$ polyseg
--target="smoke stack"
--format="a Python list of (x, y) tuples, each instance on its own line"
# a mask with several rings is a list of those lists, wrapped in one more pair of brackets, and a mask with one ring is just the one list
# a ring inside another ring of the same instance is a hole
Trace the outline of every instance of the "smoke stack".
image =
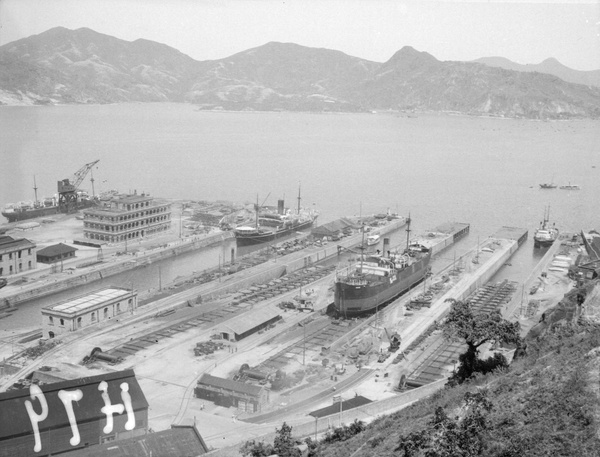
[(278, 201), (278, 208), (277, 210), (278, 214), (283, 215), (284, 213), (284, 201), (285, 200), (281, 199), (279, 200)]

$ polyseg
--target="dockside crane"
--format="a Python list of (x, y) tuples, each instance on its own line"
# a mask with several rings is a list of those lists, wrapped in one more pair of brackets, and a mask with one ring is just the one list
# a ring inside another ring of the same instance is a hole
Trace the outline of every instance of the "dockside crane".
[(95, 164), (99, 162), (99, 160), (94, 161), (86, 164), (76, 171), (72, 178), (68, 178), (61, 180), (57, 183), (59, 199), (58, 198), (59, 210), (61, 212), (67, 213), (77, 208), (79, 199), (77, 192), (80, 185)]

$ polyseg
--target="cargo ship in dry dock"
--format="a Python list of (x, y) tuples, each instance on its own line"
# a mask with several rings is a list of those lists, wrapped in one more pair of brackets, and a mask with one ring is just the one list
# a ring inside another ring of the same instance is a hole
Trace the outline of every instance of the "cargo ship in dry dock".
[(401, 295), (423, 280), (430, 271), (429, 264), (432, 256), (453, 244), (458, 240), (468, 234), (471, 225), (462, 223), (451, 223), (445, 224), (426, 234), (413, 240), (410, 239), (410, 217), (408, 220), (406, 249), (401, 253), (396, 250), (388, 252), (386, 244), (388, 239), (384, 239), (383, 255), (361, 255), (361, 261), (336, 274), (334, 296), (334, 310), (337, 315), (344, 318), (358, 317), (381, 309), (394, 298)]
[(309, 229), (315, 222), (318, 216), (316, 212), (312, 210), (302, 209), (300, 204), (301, 199), (299, 190), (297, 213), (292, 213), (291, 211), (284, 208), (284, 200), (278, 200), (277, 211), (266, 211), (260, 212), (260, 208), (257, 201), (255, 208), (256, 213), (254, 226), (240, 226), (235, 228), (234, 233), (238, 247), (263, 243), (272, 241), (298, 231)]
[[(66, 213), (92, 206), (96, 203), (86, 192), (79, 190), (79, 186), (85, 177), (99, 160), (84, 165), (76, 172), (72, 178), (63, 179), (57, 183), (58, 197), (46, 197), (38, 201), (37, 192), (38, 188), (34, 177), (34, 184), (35, 200), (6, 204), (1, 213), (10, 223), (40, 217), (53, 215), (61, 212)], [(93, 174), (91, 180), (93, 187)]]

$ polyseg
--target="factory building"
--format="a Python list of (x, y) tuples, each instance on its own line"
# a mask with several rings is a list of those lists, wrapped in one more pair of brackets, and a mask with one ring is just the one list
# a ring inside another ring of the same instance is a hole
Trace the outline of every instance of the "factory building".
[(194, 392), (196, 397), (212, 402), (219, 406), (229, 407), (233, 406), (239, 410), (252, 413), (261, 411), (263, 406), (267, 405), (269, 401), (269, 389), (264, 386), (251, 385), (246, 383), (204, 374), (198, 382)]
[(148, 434), (148, 404), (132, 369), (42, 385), (31, 384), (29, 388), (21, 389), (0, 393), (0, 457), (19, 457), (59, 455), (65, 452), (144, 435)]
[(264, 329), (281, 319), (281, 310), (273, 308), (263, 308), (261, 309), (256, 309), (233, 318), (221, 324), (219, 328), (219, 333), (222, 339), (229, 341), (238, 341)]
[(23, 238), (17, 239), (7, 235), (0, 235), (0, 276), (6, 276), (30, 270), (35, 269), (37, 265), (36, 254), (36, 245), (32, 242)]
[(42, 329), (44, 338), (53, 338), (59, 335), (78, 330), (116, 317), (123, 314), (132, 313), (137, 307), (137, 292), (129, 289), (112, 287), (95, 291), (79, 297), (73, 298), (42, 308)]
[(158, 234), (169, 230), (171, 226), (171, 203), (167, 202), (157, 203), (151, 196), (143, 194), (139, 195), (118, 195), (103, 203), (102, 207), (89, 208), (83, 211), (83, 219), (84, 223), (83, 232), (85, 239), (113, 243), (125, 242)]

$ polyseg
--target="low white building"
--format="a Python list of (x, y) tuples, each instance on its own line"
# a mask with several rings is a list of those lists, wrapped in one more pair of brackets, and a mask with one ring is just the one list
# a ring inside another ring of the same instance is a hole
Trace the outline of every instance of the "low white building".
[(132, 313), (137, 307), (137, 291), (128, 289), (113, 287), (103, 289), (78, 297), (69, 299), (47, 307), (42, 308), (42, 325), (44, 338), (53, 338), (59, 335), (78, 330), (116, 317), (128, 313)]

